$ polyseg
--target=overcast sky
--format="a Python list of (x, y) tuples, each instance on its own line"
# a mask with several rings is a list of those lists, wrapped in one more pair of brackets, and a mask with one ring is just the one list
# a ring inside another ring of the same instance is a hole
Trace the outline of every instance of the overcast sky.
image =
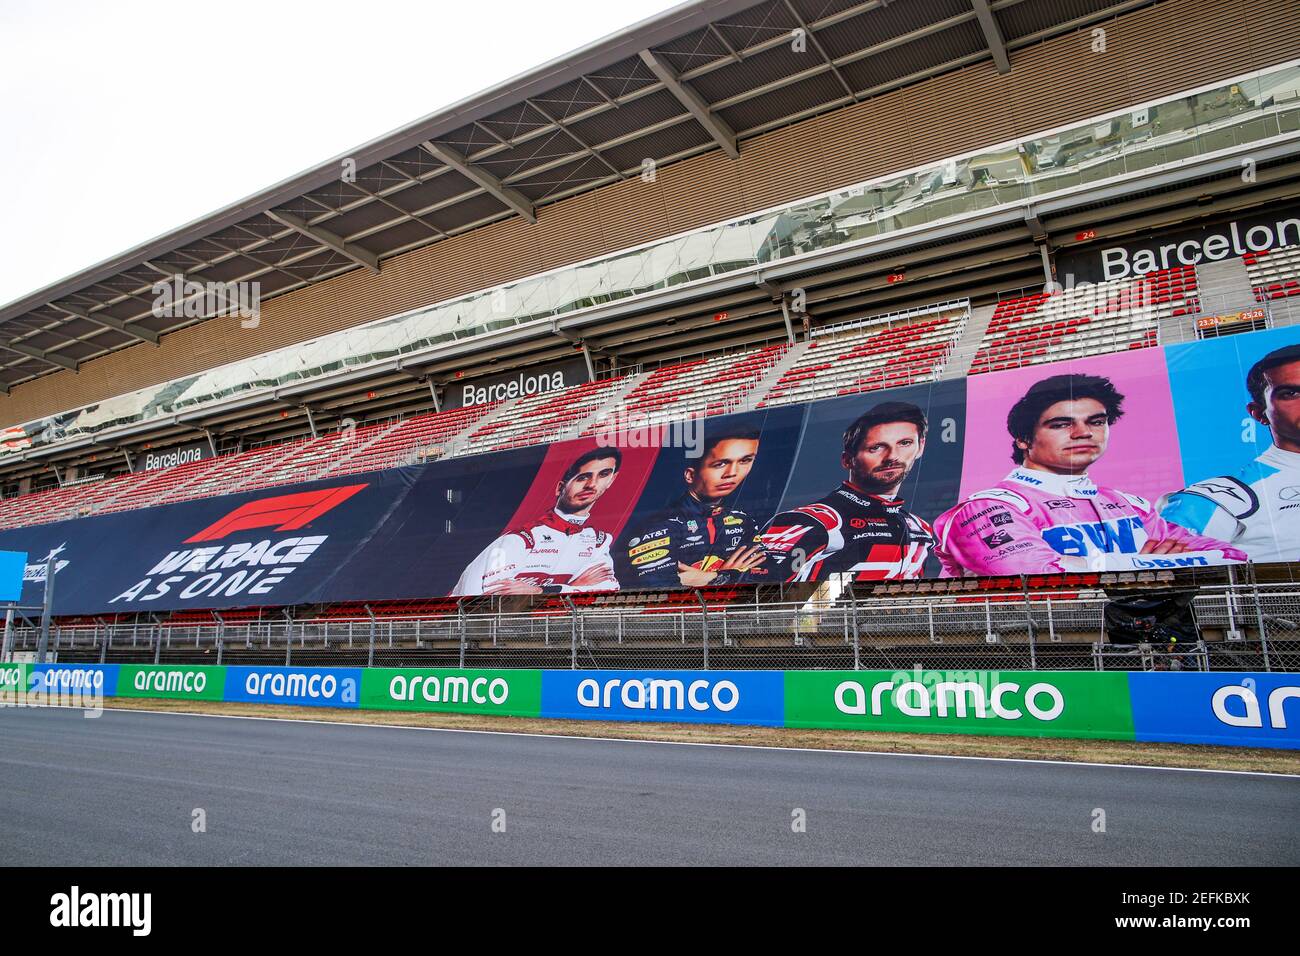
[(446, 2), (439, 0), (222, 0), (218, 4), (187, 0), (0, 0), (0, 181), (5, 184), (0, 202), (0, 305), (10, 301), (498, 82), (678, 4), (672, 0), (585, 0)]

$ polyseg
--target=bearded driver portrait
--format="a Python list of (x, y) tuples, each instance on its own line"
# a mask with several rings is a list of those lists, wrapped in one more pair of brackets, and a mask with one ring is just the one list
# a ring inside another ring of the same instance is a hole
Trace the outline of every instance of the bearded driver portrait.
[(1006, 422), (1015, 467), (1001, 482), (974, 494), (936, 519), (937, 551), (945, 576), (1035, 574), (1088, 571), (1107, 571), (1214, 564), (1244, 560), (1244, 553), (1222, 541), (1196, 533), (1160, 517), (1153, 503), (1138, 495), (1094, 484), (1087, 471), (1106, 453), (1112, 427), (1122, 418), (1124, 397), (1107, 377), (1084, 374), (1059, 374), (1036, 382), (1011, 408)]
[(840, 465), (848, 474), (840, 486), (816, 502), (777, 514), (763, 531), (762, 542), (775, 573), (784, 581), (819, 581), (845, 572), (858, 582), (921, 577), (935, 536), (928, 522), (907, 511), (898, 495), (903, 483), (924, 453), (927, 421), (922, 408), (907, 402), (886, 402), (872, 408), (849, 425), (844, 434)]
[(493, 540), (465, 569), (451, 594), (456, 595), (491, 595), (548, 594), (593, 591), (611, 591), (619, 589), (610, 555), (611, 535), (587, 524), (592, 508), (614, 483), (623, 459), (619, 448), (598, 447), (576, 458), (565, 471), (555, 487), (556, 504), (541, 515)]

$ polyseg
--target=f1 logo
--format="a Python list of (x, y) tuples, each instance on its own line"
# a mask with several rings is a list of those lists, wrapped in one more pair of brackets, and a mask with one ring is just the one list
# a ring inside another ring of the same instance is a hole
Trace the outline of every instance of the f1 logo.
[(307, 492), (303, 492), (261, 499), (244, 504), (183, 542), (190, 543), (218, 540), (238, 531), (269, 527), (277, 531), (297, 530), (337, 506), (367, 486), (367, 482)]

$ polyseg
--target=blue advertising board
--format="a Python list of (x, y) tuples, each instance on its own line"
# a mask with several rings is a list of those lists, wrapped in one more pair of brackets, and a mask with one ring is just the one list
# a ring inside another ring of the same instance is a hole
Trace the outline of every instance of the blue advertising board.
[(224, 700), (275, 704), (353, 708), (359, 707), (361, 672), (360, 668), (331, 668), (313, 667), (301, 668), (228, 666), (226, 673), (225, 693)]
[(116, 696), (119, 664), (62, 664), (48, 663), (29, 665), (28, 688), (30, 693), (54, 693), (74, 691), (86, 692), (93, 691), (104, 696)]
[(1300, 749), (1300, 674), (1270, 673), (1183, 673), (1133, 673), (1129, 675), (1135, 738), (1140, 741), (1194, 743)]
[(552, 718), (742, 724), (780, 726), (784, 724), (784, 677), (781, 671), (547, 671), (543, 672), (541, 717)]

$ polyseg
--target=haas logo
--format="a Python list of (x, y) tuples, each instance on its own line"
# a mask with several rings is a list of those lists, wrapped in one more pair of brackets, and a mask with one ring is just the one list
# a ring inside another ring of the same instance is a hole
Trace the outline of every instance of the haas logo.
[(277, 531), (288, 531), (300, 528), (339, 505), (368, 485), (361, 483), (308, 492), (295, 493), (256, 500), (242, 505), (196, 534), (186, 539), (184, 543), (190, 543), (219, 540), (238, 531), (269, 527)]

